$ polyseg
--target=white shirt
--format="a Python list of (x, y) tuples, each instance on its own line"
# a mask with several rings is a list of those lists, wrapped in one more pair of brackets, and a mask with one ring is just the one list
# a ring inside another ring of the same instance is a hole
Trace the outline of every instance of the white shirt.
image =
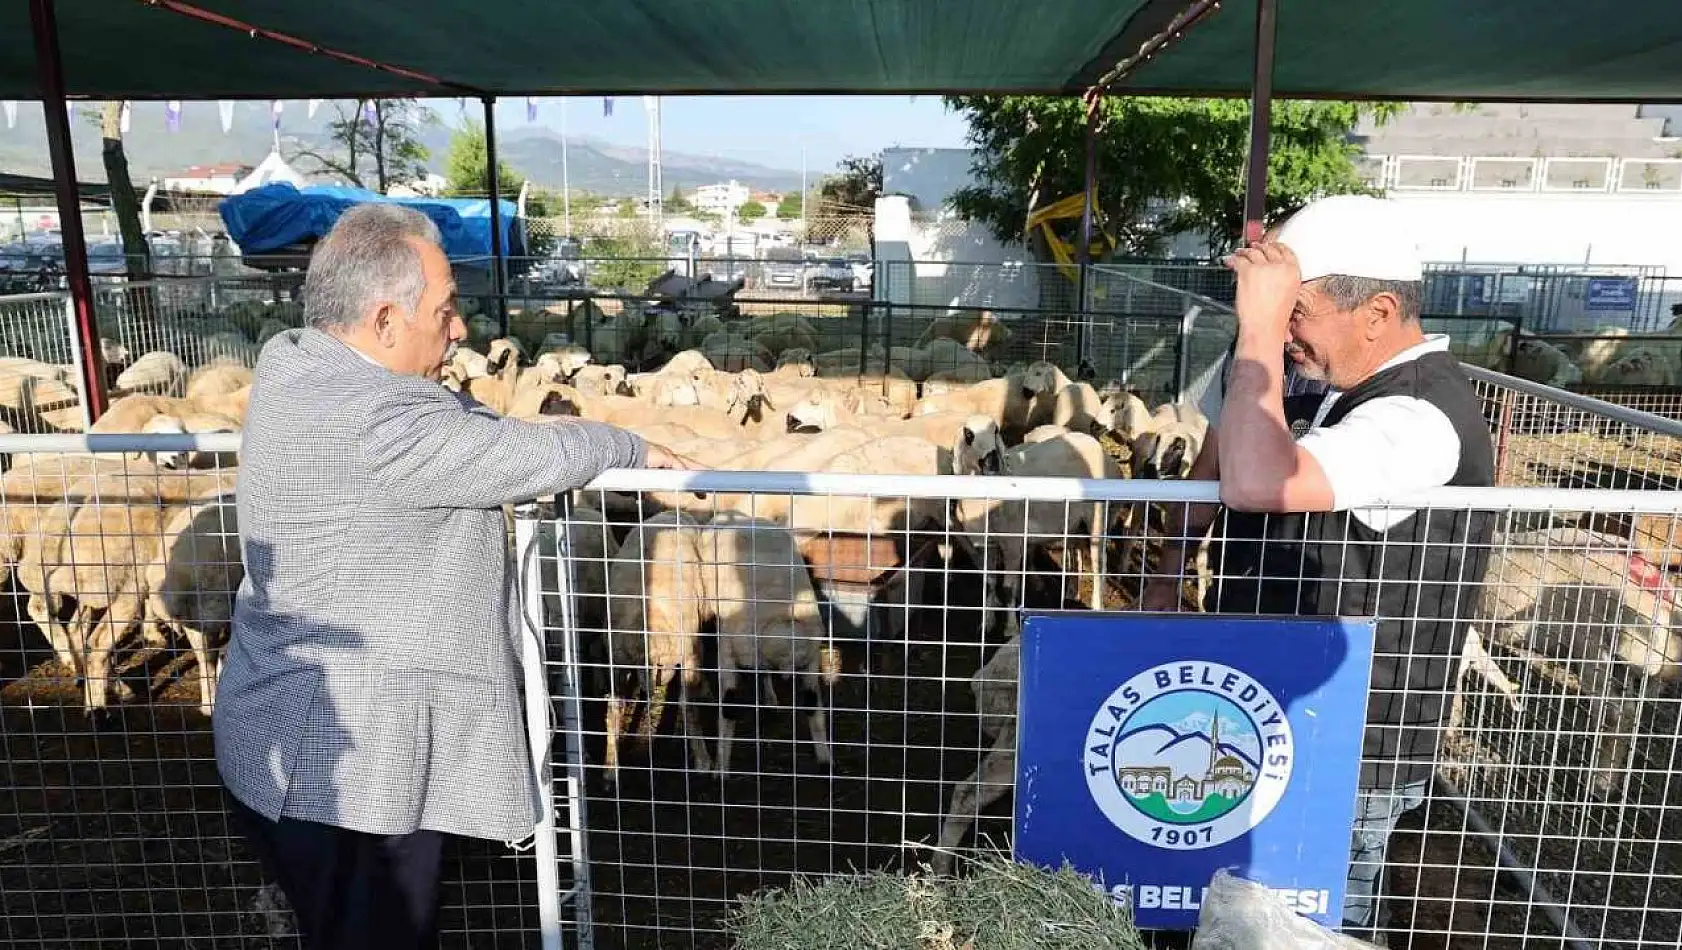
[[(1440, 409), (1425, 400), (1403, 395), (1382, 396), (1364, 402), (1333, 426), (1321, 426), (1341, 394), (1333, 389), (1323, 398), (1312, 427), (1296, 442), (1320, 463), (1334, 492), (1334, 511), (1348, 510), (1371, 529), (1384, 532), (1413, 515), (1412, 509), (1370, 507), (1401, 495), (1446, 485), (1460, 465), (1460, 439), (1451, 421)], [(1390, 369), (1429, 353), (1447, 351), (1450, 339), (1444, 335), (1435, 335), (1387, 360), (1376, 372)]]

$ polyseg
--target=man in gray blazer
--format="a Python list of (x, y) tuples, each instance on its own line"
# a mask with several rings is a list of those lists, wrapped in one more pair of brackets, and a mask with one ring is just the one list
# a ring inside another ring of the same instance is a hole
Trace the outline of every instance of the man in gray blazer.
[(237, 503), (246, 577), (237, 594), (233, 630), (217, 692), (214, 725), (218, 766), (240, 826), (296, 911), (308, 947), (416, 948), (433, 943), (442, 834), (517, 840), (531, 834), (538, 818), (537, 789), (524, 736), (518, 642), (502, 505), (574, 488), (613, 467), (689, 468), (688, 462), (625, 431), (584, 421), (545, 425), (507, 419), (437, 384), (450, 349), (465, 336), (450, 269), (433, 222), (412, 209), (370, 203), (348, 210), (314, 251), (304, 285), (306, 328), (280, 333), (260, 353), (244, 434)]

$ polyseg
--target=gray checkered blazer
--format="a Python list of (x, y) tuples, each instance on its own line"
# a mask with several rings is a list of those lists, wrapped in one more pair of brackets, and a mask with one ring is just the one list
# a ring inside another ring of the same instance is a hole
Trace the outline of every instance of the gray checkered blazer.
[(393, 375), (327, 334), (306, 328), (282, 333), (266, 345), (259, 360), (244, 436), (237, 501), (246, 577), (236, 597), (233, 630), (215, 700), (214, 731), (219, 774), (238, 800), (274, 820), (282, 815), (378, 834), (401, 834), (422, 828), (508, 841), (531, 834), (539, 812), (519, 693), (521, 678), (503, 505), (581, 485), (606, 468), (642, 465), (644, 443), (632, 434), (594, 423), (539, 425), (505, 419), (424, 379)]

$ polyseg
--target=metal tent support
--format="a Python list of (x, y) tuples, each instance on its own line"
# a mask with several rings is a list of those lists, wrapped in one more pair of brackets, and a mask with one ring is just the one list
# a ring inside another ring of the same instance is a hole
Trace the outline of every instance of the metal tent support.
[(1097, 182), (1097, 153), (1096, 130), (1101, 97), (1095, 95), (1088, 105), (1085, 138), (1085, 162), (1084, 185), (1078, 265), (1077, 297), (1073, 312), (1080, 315), (1076, 330), (1076, 349), (1077, 365), (1086, 365), (1091, 359), (1092, 331), (1089, 296), (1091, 276), (1090, 272)]
[(506, 274), (499, 187), (499, 169), (496, 146), (495, 118), (494, 114), (495, 96), (484, 96), (482, 100), (484, 107), (492, 254), (492, 288), (496, 303), (500, 334), (506, 336), (508, 332), (508, 310), (506, 296)]
[(1260, 241), (1264, 233), (1267, 190), (1275, 45), (1277, 21), (1277, 0), (1257, 0), (1254, 66), (1251, 103), (1250, 138), (1244, 207), (1243, 241), (1251, 244)]
[(84, 412), (90, 426), (105, 410), (104, 371), (81, 213), (53, 0), (29, 0), (40, 85), (44, 101), (44, 115), (70, 295), (71, 320), (75, 330), (74, 348), (82, 391)]

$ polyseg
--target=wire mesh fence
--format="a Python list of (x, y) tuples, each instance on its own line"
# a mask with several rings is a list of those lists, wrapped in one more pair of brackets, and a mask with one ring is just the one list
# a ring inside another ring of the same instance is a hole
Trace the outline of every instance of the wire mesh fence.
[[(791, 470), (738, 474), (619, 473), (515, 519), (528, 667), (530, 741), (547, 770), (551, 825), (539, 832), (535, 857), (464, 841), (451, 856), (442, 919), (446, 946), (525, 946), (557, 926), (587, 947), (726, 946), (721, 919), (741, 896), (801, 875), (904, 868), (1010, 838), (1016, 677), (1007, 645), (1023, 611), (1136, 610), (1149, 589), (1188, 610), (1210, 606), (1236, 577), (1230, 525), (1217, 521), (1209, 538), (1186, 530), (1184, 504), (1213, 502), (1213, 486), (1119, 477), (1144, 464), (1116, 447), (1078, 478), (897, 476), (889, 472), (944, 471), (961, 449), (868, 440), (836, 453), (796, 434), (723, 467)], [(1452, 490), (1411, 502), (1413, 519), (1486, 517), (1491, 535), (1452, 542), (1490, 565), (1457, 585), (1452, 636), (1379, 649), (1420, 678), (1375, 681), (1373, 703), (1423, 694), (1434, 775), (1389, 840), (1379, 884), (1384, 929), (1416, 946), (1674, 946), (1682, 926), (1676, 673), (1673, 568), (1680, 564), (1677, 494), (1650, 452), (1675, 434), (1630, 413), (1481, 372), (1478, 378), (1503, 465), (1501, 490)], [(202, 705), (241, 572), (230, 503), (237, 437), (116, 437), (98, 445), (12, 436), (2, 443), (10, 615), (0, 645), (7, 787), (0, 787), (0, 945), (157, 943), (202, 946), (293, 946), (290, 921), (228, 824)], [(1536, 474), (1548, 460), (1520, 464), (1518, 437), (1587, 430), (1643, 451), (1604, 462), (1638, 474), (1603, 492)], [(1384, 623), (1419, 621), (1419, 607), (1379, 608)], [(1270, 580), (1300, 588), (1306, 576), (1296, 567)], [(1379, 556), (1411, 556), (1401, 541), (1380, 544)]]
[[(0, 450), (6, 471), (0, 500), (7, 579), (0, 628), (0, 773), (0, 947), (294, 947), (299, 945), (292, 915), (233, 827), (215, 762), (209, 714), (219, 653), (227, 638), (232, 601), (243, 576), (233, 497), (237, 435), (215, 436), (112, 436), (90, 454), (80, 436), (7, 437)], [(446, 947), (524, 947), (533, 943), (538, 903), (533, 862), (498, 843), (463, 841), (447, 854), (439, 922)]]
[[(606, 479), (561, 513), (552, 531), (572, 568), (545, 583), (552, 654), (552, 679), (576, 685), (576, 741), (555, 743), (556, 796), (583, 789), (570, 831), (588, 852), (565, 858), (567, 879), (589, 878), (567, 920), (596, 947), (728, 946), (722, 919), (740, 896), (805, 875), (943, 864), (948, 850), (1009, 843), (1016, 674), (1010, 644), (1018, 611), (1135, 610), (1151, 576), (1166, 574), (1184, 609), (1236, 608), (1225, 587), (1241, 580), (1233, 536), (1218, 522), (1200, 559), (1165, 556), (1206, 542), (1175, 527), (1174, 502), (1213, 500), (1206, 487), (1132, 481), (991, 487), (982, 479), (734, 475), (690, 477), (641, 474)], [(1672, 761), (1679, 735), (1668, 580), (1652, 581), (1642, 565), (1682, 556), (1673, 541), (1639, 555), (1628, 524), (1678, 524), (1675, 496), (1501, 489), (1447, 496), (1410, 516), (1435, 520), (1485, 518), (1493, 533), (1446, 542), (1491, 567), (1457, 583), (1449, 620), (1459, 636), (1411, 639), (1427, 618), (1424, 583), (1376, 614), (1394, 631), (1381, 644), (1370, 709), (1425, 694), (1412, 727), (1430, 736), (1425, 760), (1442, 778), (1418, 785), (1378, 867), (1367, 839), (1354, 865), (1379, 877), (1380, 928), (1412, 946), (1528, 947), (1586, 936), (1595, 947), (1670, 947), (1682, 932), (1682, 842), (1672, 817), (1682, 786)], [(1363, 767), (1400, 767), (1402, 759), (1368, 750)], [(1295, 572), (1263, 580), (1299, 589), (1306, 578)], [(1407, 541), (1375, 556), (1411, 557)], [(554, 599), (570, 590), (570, 616)]]

